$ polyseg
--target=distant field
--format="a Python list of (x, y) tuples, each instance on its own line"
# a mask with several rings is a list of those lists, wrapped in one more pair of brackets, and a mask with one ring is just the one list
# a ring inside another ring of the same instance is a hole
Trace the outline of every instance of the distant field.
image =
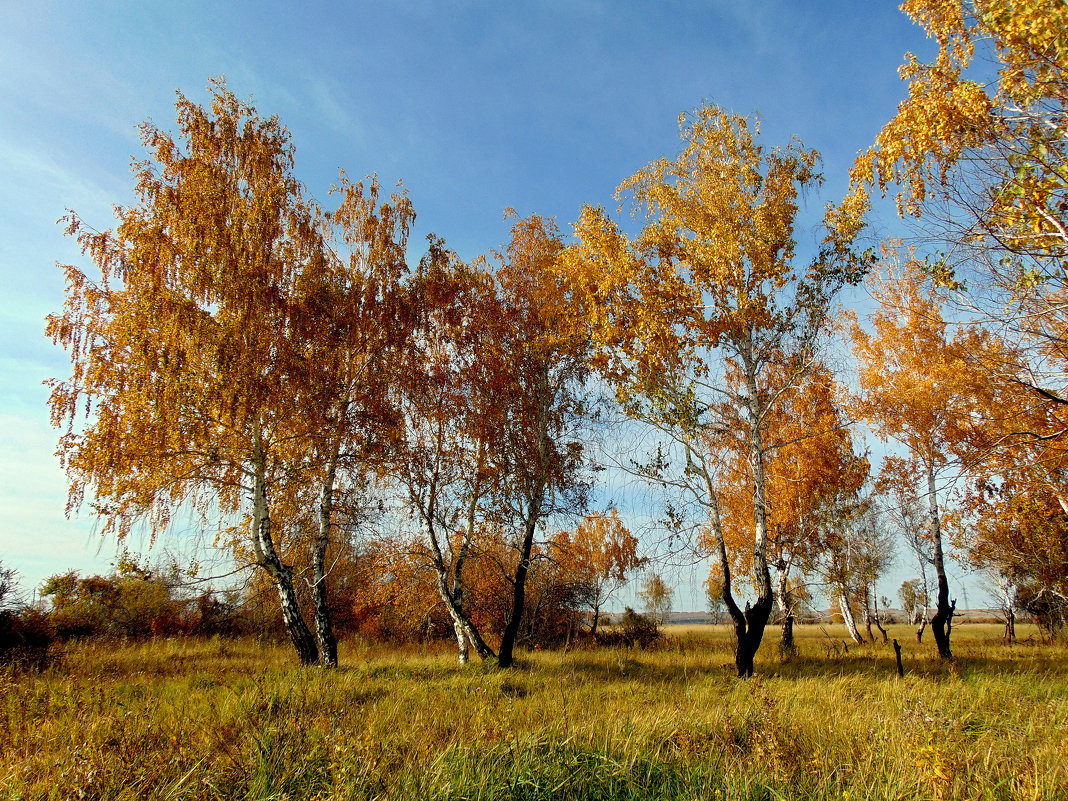
[(520, 668), (504, 672), (484, 665), (458, 666), (447, 648), (345, 645), (338, 671), (296, 668), (287, 647), (252, 642), (171, 640), (129, 645), (72, 645), (55, 666), (41, 673), (0, 673), (0, 799), (647, 799), (1068, 799), (1068, 648), (1043, 645), (1028, 627), (1020, 627), (1025, 644), (1009, 647), (999, 642), (999, 626), (974, 624), (954, 629), (956, 661), (946, 665), (933, 657), (933, 643), (917, 644), (909, 627), (892, 628), (904, 648), (906, 678), (897, 679), (892, 648), (882, 645), (844, 648), (842, 627), (799, 627), (799, 656), (780, 662), (771, 629), (758, 662), (759, 678), (745, 682), (734, 679), (728, 629), (706, 625), (669, 626), (670, 640), (660, 651), (582, 650), (522, 654)]

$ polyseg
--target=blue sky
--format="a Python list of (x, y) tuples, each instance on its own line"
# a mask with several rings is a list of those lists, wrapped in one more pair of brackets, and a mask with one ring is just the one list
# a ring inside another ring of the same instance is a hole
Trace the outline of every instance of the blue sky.
[[(60, 569), (105, 569), (115, 549), (94, 536), (91, 519), (64, 517), (65, 481), (53, 454), (56, 433), (49, 425), (43, 379), (66, 374), (66, 356), (43, 337), (43, 318), (62, 304), (62, 280), (54, 264), (81, 259), (56, 222), (70, 207), (98, 229), (111, 225), (111, 206), (131, 201), (130, 158), (141, 154), (135, 126), (146, 118), (170, 127), (175, 89), (202, 101), (209, 76), (226, 76), (231, 89), (289, 126), (297, 148), (297, 174), (321, 200), (342, 166), (354, 178), (375, 171), (387, 186), (403, 178), (419, 216), (414, 242), (434, 231), (467, 259), (502, 244), (504, 207), (556, 217), (565, 231), (584, 202), (611, 206), (616, 184), (649, 161), (678, 149), (677, 115), (708, 100), (742, 113), (760, 113), (766, 143), (784, 143), (792, 134), (823, 153), (826, 182), (823, 193), (809, 199), (809, 223), (844, 192), (848, 165), (891, 115), (905, 90), (896, 73), (905, 50), (928, 54), (932, 46), (892, 3), (873, 0), (726, 0), (641, 2), (622, 0), (548, 0), (512, 4), (463, 0), (379, 0), (375, 2), (37, 2), (0, 8), (0, 267), (4, 286), (0, 311), (0, 561), (20, 572), (27, 588)], [(877, 231), (896, 225), (886, 216), (875, 220)]]

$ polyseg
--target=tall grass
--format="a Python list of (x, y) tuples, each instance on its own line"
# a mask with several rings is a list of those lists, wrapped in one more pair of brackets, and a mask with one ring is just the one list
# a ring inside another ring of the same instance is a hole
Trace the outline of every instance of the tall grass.
[(802, 629), (797, 657), (781, 662), (768, 641), (755, 680), (736, 680), (726, 631), (709, 627), (684, 630), (659, 652), (613, 650), (526, 654), (515, 671), (455, 664), (449, 651), (430, 648), (389, 649), (351, 644), (342, 651), (343, 668), (332, 671), (296, 668), (286, 648), (248, 642), (164, 640), (138, 645), (71, 645), (55, 666), (40, 673), (0, 674), (0, 797), (22, 799), (563, 799), (1068, 799), (1068, 650), (1039, 644), (1004, 646), (993, 628), (975, 625), (955, 629), (955, 663), (941, 663), (904, 628), (893, 633), (905, 647), (906, 678), (899, 680), (889, 646), (844, 647), (834, 631)]

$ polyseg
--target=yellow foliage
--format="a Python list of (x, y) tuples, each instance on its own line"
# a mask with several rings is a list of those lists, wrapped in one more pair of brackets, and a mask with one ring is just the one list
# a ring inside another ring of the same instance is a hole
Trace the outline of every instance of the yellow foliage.
[[(977, 235), (992, 246), (1013, 253), (1063, 256), (1068, 248), (1065, 195), (1068, 190), (1068, 156), (1064, 148), (1064, 122), (1068, 109), (1068, 5), (1058, 0), (906, 0), (901, 8), (939, 44), (935, 60), (925, 63), (906, 53), (900, 76), (908, 83), (908, 95), (871, 147), (857, 159), (852, 171), (852, 203), (866, 204), (869, 187), (876, 186), (884, 192), (895, 183), (900, 213), (919, 217), (930, 199), (948, 200), (976, 224), (962, 223), (961, 236)], [(982, 73), (980, 65), (989, 57), (995, 70)]]

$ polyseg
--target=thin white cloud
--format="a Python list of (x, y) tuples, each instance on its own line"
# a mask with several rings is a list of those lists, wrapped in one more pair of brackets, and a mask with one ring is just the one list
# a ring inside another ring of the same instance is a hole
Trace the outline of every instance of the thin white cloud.
[(75, 208), (84, 215), (110, 215), (112, 205), (124, 195), (117, 175), (114, 186), (106, 187), (86, 175), (85, 165), (65, 165), (50, 153), (22, 144), (5, 136), (0, 138), (0, 177), (7, 189), (6, 199), (0, 202), (0, 207), (8, 218), (13, 214), (41, 220), (41, 214), (55, 213), (56, 209)]
[(352, 111), (351, 101), (347, 100), (343, 89), (332, 80), (320, 78), (313, 78), (308, 81), (308, 98), (314, 106), (317, 118), (331, 129), (343, 134), (359, 146), (363, 145), (366, 138)]

